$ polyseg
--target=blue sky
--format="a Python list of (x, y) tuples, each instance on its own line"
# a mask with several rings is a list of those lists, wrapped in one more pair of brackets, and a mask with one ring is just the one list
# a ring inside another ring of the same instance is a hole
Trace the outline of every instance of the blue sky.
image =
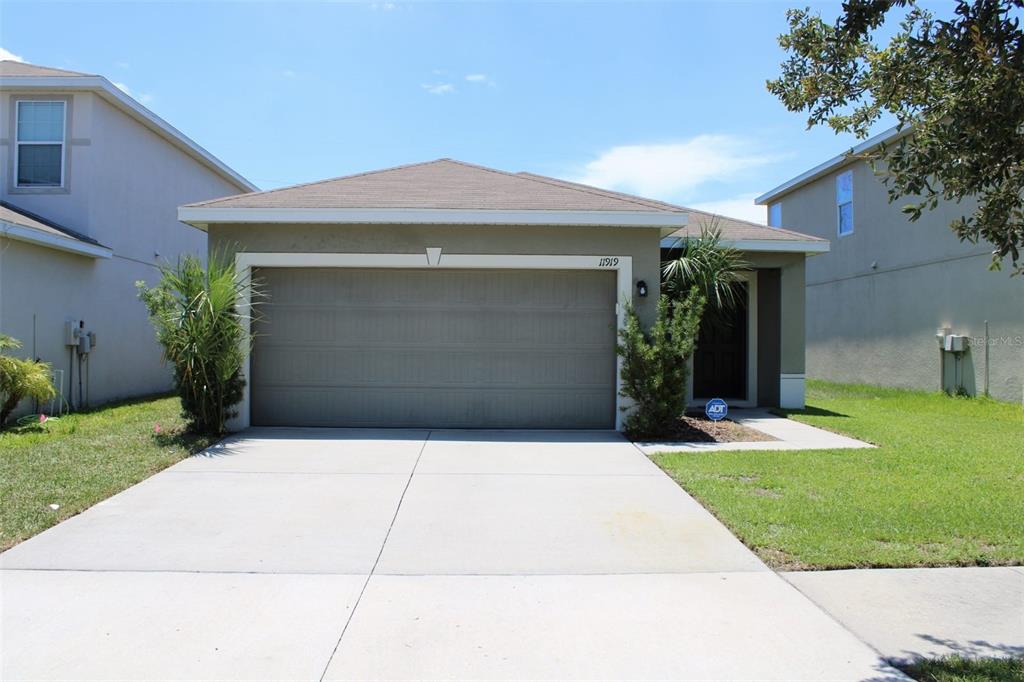
[[(103, 74), (262, 188), (270, 188), (433, 158), (450, 157), (512, 171), (523, 170), (586, 182), (763, 222), (765, 209), (753, 206), (752, 198), (855, 143), (826, 129), (805, 130), (805, 116), (788, 112), (765, 88), (764, 81), (775, 76), (783, 56), (775, 37), (785, 30), (785, 9), (806, 1), (631, 3), (247, 3), (21, 3), (5, 0), (0, 7), (0, 47), (27, 62)], [(839, 12), (838, 2), (813, 5), (830, 20)]]

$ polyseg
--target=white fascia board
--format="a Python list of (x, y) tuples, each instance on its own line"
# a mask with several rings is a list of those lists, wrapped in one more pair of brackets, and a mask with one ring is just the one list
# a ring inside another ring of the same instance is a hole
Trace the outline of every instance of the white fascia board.
[(259, 188), (235, 171), (172, 125), (145, 107), (101, 76), (36, 77), (20, 76), (0, 77), (0, 88), (40, 90), (85, 91), (97, 92), (120, 109), (126, 111), (171, 142), (202, 163), (240, 187), (250, 191), (259, 191)]
[(206, 225), (217, 223), (283, 223), (298, 224), (319, 223), (342, 224), (426, 224), (449, 225), (548, 225), (638, 227), (657, 227), (673, 231), (687, 224), (687, 214), (632, 211), (577, 211), (426, 209), (338, 209), (316, 208), (226, 208), (181, 206), (178, 210), (179, 221), (205, 229)]
[(0, 220), (0, 236), (45, 247), (94, 258), (100, 258), (107, 259), (112, 257), (113, 253), (109, 248), (80, 241), (70, 237), (64, 237)]
[(819, 178), (827, 174), (850, 161), (853, 156), (866, 152), (881, 144), (892, 141), (910, 133), (910, 127), (897, 125), (864, 141), (845, 152), (834, 157), (795, 177), (759, 196), (754, 201), (756, 205), (767, 205), (783, 195), (801, 186)]
[(738, 250), (752, 252), (782, 252), (815, 254), (828, 252), (830, 248), (830, 242), (823, 240), (812, 240), (736, 240), (732, 241), (723, 240), (721, 244)]
[[(830, 248), (830, 242), (823, 240), (763, 240), (750, 239), (746, 240), (721, 240), (720, 245), (750, 252), (781, 252), (814, 254), (828, 252)], [(678, 246), (686, 239), (678, 237), (663, 238), (660, 243), (661, 248), (673, 248)]]

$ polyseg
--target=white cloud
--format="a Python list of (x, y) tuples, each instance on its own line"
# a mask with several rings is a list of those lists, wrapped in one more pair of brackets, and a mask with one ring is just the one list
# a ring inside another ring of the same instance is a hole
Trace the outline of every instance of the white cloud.
[(23, 62), (24, 60), (21, 56), (13, 53), (1, 47), (0, 48), (0, 60), (6, 60), (18, 62)]
[(154, 101), (155, 97), (152, 95), (144, 93), (135, 94), (125, 83), (121, 82), (113, 81), (113, 85), (124, 92), (126, 94), (143, 104), (148, 104)]
[(654, 198), (673, 199), (692, 192), (702, 184), (712, 181), (731, 181), (746, 171), (774, 161), (777, 157), (755, 151), (753, 144), (743, 138), (732, 135), (700, 135), (683, 142), (661, 144), (616, 146), (609, 149), (587, 164), (576, 180), (585, 184), (622, 190)]
[(451, 83), (437, 82), (439, 83), (423, 84), (420, 86), (429, 93), (435, 95), (449, 94), (455, 91), (455, 87)]
[(722, 216), (750, 221), (765, 225), (767, 224), (766, 206), (754, 205), (754, 199), (757, 193), (748, 193), (725, 199), (712, 201), (691, 203), (687, 205), (693, 208)]
[(494, 86), (495, 84), (493, 80), (485, 74), (477, 73), (472, 74), (467, 74), (464, 79), (468, 82), (476, 83), (484, 85)]
[(298, 74), (293, 70), (291, 69), (285, 69), (280, 73), (285, 77), (291, 79), (296, 78)]
[(130, 68), (130, 64), (128, 62), (124, 61), (117, 61), (114, 63), (117, 68), (124, 69), (128, 69)]
[(374, 10), (392, 11), (396, 8), (396, 4), (392, 2), (384, 2), (380, 3), (376, 2), (372, 2), (370, 5), (371, 9)]

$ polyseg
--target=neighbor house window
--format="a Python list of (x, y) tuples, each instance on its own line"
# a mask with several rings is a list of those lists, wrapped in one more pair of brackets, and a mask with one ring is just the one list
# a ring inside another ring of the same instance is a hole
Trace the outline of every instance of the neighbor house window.
[(838, 235), (843, 236), (852, 234), (854, 230), (853, 213), (853, 180), (852, 171), (847, 171), (836, 176), (836, 196), (838, 228)]
[(16, 186), (21, 187), (63, 187), (65, 130), (65, 101), (17, 101), (16, 145)]
[(768, 227), (781, 227), (782, 218), (781, 217), (781, 203), (775, 203), (768, 206)]

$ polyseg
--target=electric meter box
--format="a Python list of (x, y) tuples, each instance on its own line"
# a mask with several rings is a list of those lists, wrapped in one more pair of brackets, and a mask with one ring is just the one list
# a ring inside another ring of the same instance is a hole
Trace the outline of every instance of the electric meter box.
[(944, 350), (951, 352), (963, 352), (967, 350), (968, 346), (968, 341), (967, 336), (951, 334), (945, 337), (944, 346)]
[(79, 332), (81, 325), (79, 320), (67, 320), (65, 323), (65, 340), (64, 345), (69, 346), (79, 346)]

